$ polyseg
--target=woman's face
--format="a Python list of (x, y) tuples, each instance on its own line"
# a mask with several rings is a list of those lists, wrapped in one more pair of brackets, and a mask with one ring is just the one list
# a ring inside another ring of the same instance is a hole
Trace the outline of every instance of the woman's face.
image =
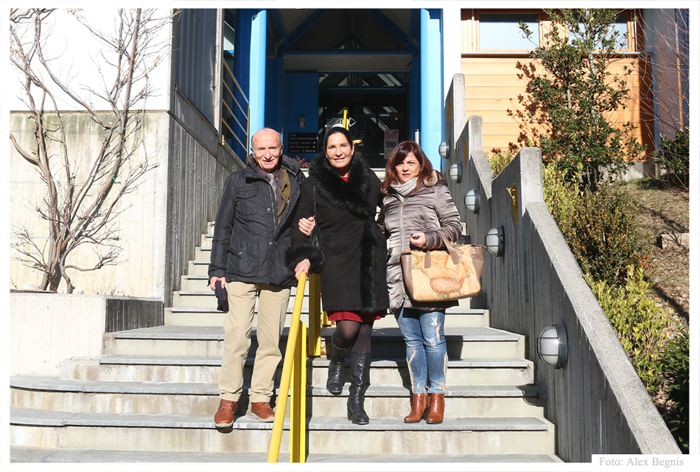
[(344, 135), (340, 133), (336, 133), (330, 136), (329, 136), (326, 147), (326, 156), (332, 166), (340, 175), (344, 175), (348, 172), (354, 151), (354, 144), (349, 143)]
[(407, 154), (405, 158), (401, 163), (396, 166), (396, 172), (399, 180), (402, 184), (419, 175), (421, 168), (418, 160), (412, 152)]

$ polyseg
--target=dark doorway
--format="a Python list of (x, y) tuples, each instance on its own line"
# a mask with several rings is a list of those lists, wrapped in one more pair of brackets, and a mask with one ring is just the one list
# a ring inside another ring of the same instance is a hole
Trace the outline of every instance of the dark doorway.
[(319, 138), (323, 135), (327, 127), (343, 120), (344, 110), (348, 111), (353, 137), (362, 141), (355, 150), (366, 158), (371, 167), (384, 168), (386, 163), (385, 148), (385, 130), (397, 130), (401, 141), (408, 138), (407, 122), (408, 98), (408, 74), (387, 74), (378, 73), (356, 74), (334, 73), (336, 74), (319, 74)]

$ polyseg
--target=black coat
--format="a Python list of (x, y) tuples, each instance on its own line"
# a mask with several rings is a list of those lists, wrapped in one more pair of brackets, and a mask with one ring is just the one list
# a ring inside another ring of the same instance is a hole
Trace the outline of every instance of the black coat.
[(308, 258), (312, 262), (311, 273), (317, 273), (318, 250), (309, 245), (309, 239), (298, 230), (298, 219), (313, 215), (313, 198), (312, 185), (316, 190), (316, 223), (321, 229), (325, 262), (321, 275), (321, 290), (324, 311), (356, 311), (371, 312), (388, 309), (389, 302), (386, 281), (386, 238), (380, 231), (375, 219), (376, 211), (382, 200), (381, 183), (362, 157), (356, 156), (352, 159), (348, 183), (344, 182), (333, 169), (324, 154), (320, 153), (312, 162), (309, 168), (309, 178), (301, 185), (301, 198), (292, 229), (292, 246), (287, 253), (287, 265), (293, 269), (299, 261)]
[(209, 277), (226, 277), (227, 281), (237, 281), (251, 283), (262, 283), (288, 287), (297, 284), (293, 272), (284, 263), (285, 252), (291, 245), (291, 227), (294, 212), (299, 201), (301, 184), (305, 177), (296, 161), (284, 155), (282, 155), (282, 166), (288, 173), (290, 185), (290, 197), (282, 217), (278, 223), (275, 194), (269, 183), (258, 175), (254, 159), (250, 158), (248, 166), (244, 169), (233, 173), (227, 178), (216, 218), (211, 255), (211, 260), (208, 272)]

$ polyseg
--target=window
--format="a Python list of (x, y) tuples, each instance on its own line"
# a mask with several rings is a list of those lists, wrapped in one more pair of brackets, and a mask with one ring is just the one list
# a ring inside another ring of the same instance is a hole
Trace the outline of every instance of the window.
[[(539, 14), (535, 13), (480, 13), (478, 16), (478, 50), (483, 51), (500, 51), (504, 50), (511, 51), (531, 50), (539, 45)], [(531, 39), (526, 38), (519, 25), (520, 22), (524, 22), (529, 28), (532, 33)]]
[[(626, 51), (630, 51), (630, 38), (628, 26), (628, 13), (624, 12), (618, 14), (612, 26), (611, 34), (617, 33), (617, 43), (615, 49)], [(579, 21), (578, 28), (579, 32), (584, 30), (584, 24)], [(596, 49), (602, 49), (602, 45), (599, 41), (596, 45)], [(570, 41), (577, 39), (575, 35), (570, 35)]]

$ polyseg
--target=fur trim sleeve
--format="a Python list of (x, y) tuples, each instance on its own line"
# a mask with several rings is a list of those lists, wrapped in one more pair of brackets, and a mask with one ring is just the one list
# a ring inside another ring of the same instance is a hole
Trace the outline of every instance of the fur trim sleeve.
[(311, 264), (310, 269), (311, 273), (319, 274), (321, 272), (324, 259), (323, 254), (321, 250), (310, 245), (306, 245), (302, 246), (295, 246), (288, 248), (285, 254), (285, 265), (293, 271), (299, 262), (308, 258)]

